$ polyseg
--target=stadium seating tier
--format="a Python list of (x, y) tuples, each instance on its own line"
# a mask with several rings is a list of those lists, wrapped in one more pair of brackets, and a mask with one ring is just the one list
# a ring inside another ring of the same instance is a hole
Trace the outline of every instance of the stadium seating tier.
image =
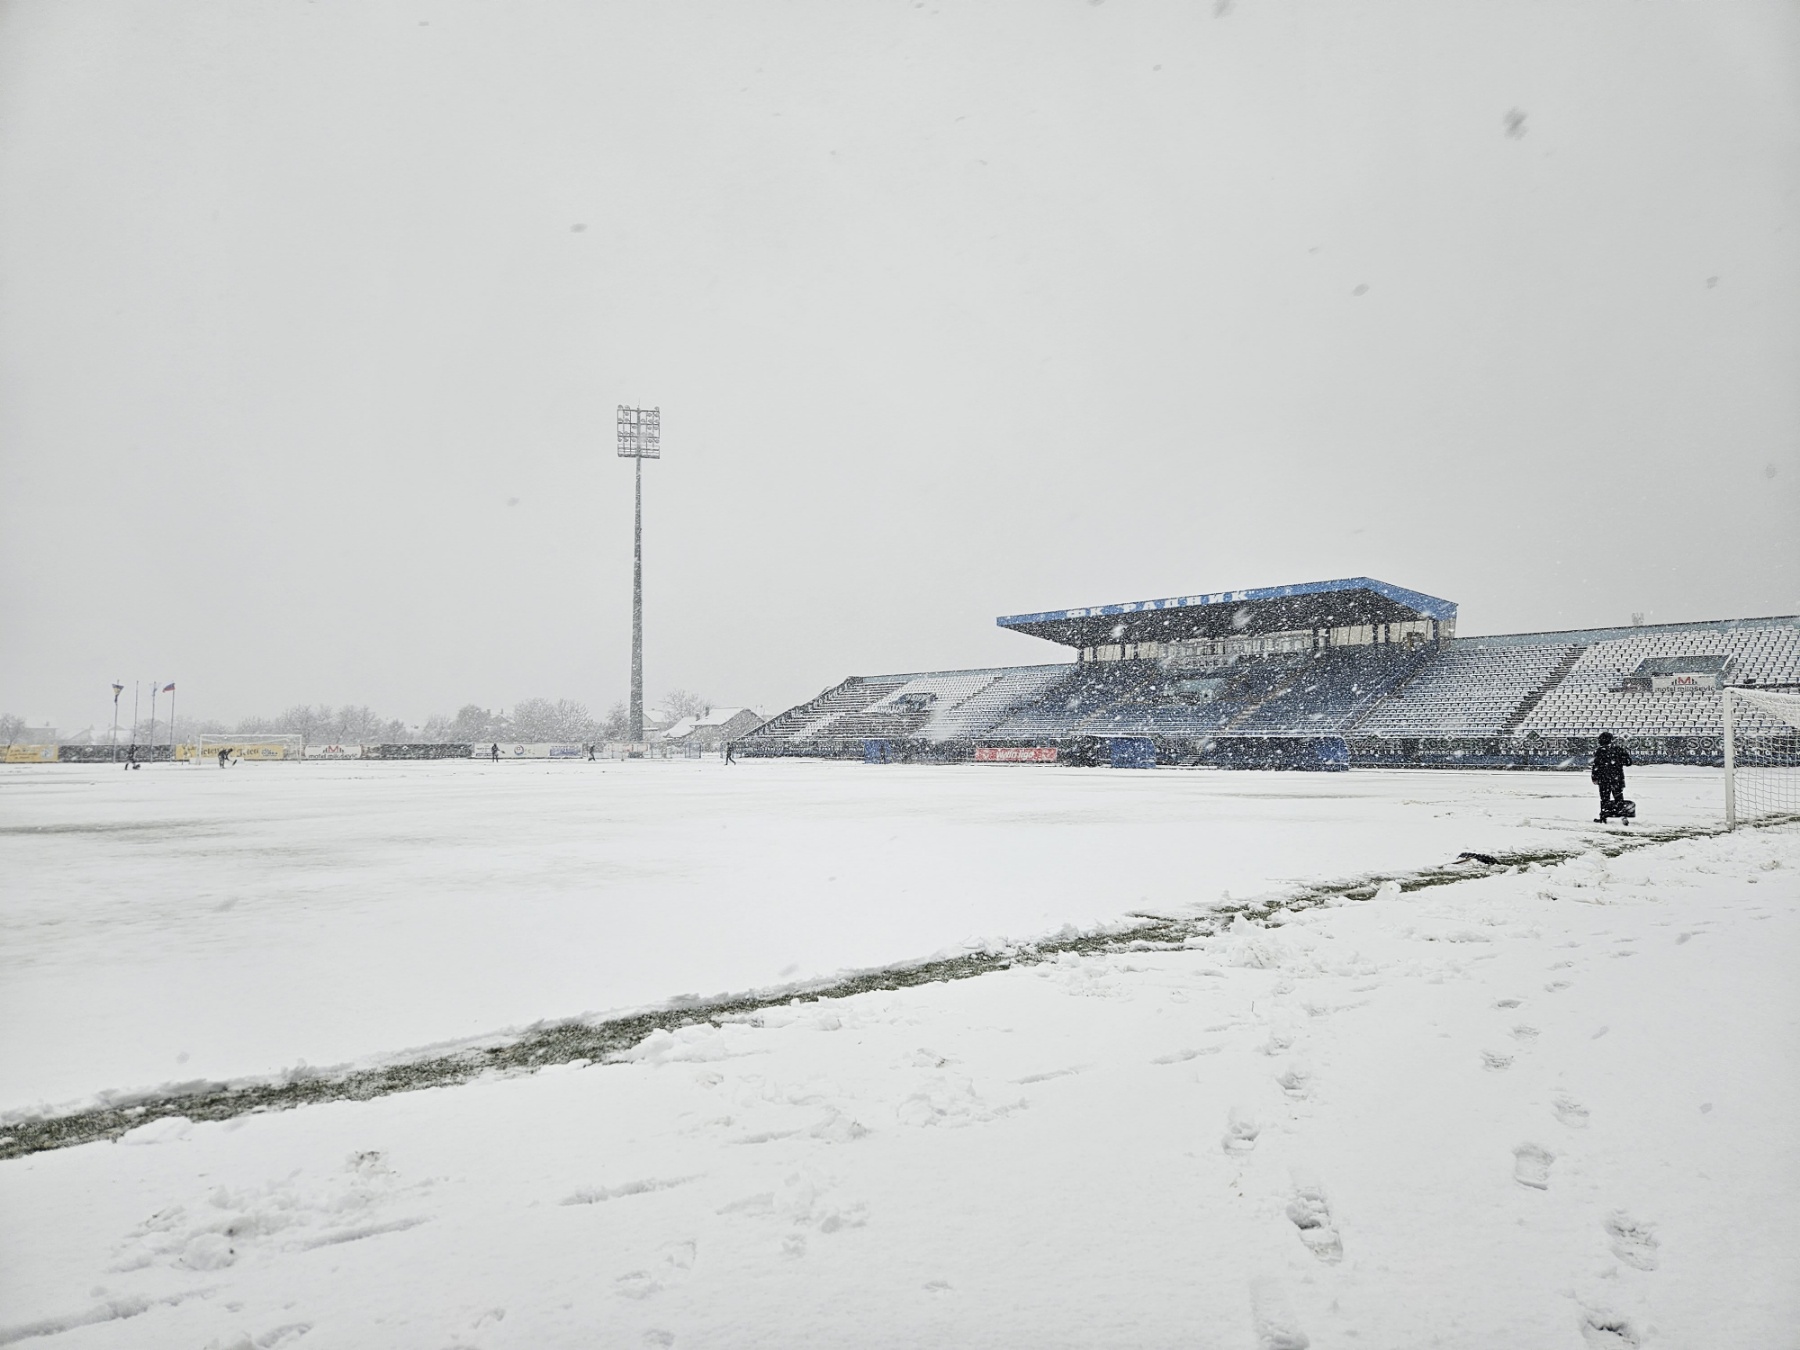
[[(1453, 640), (1441, 646), (1365, 645), (1226, 659), (1207, 669), (1173, 668), (1148, 660), (1102, 661), (851, 678), (772, 720), (738, 743), (749, 753), (856, 753), (864, 741), (893, 741), (948, 754), (959, 744), (1056, 742), (1088, 737), (1133, 736), (1197, 743), (1216, 736), (1354, 735), (1361, 743), (1480, 740), (1491, 746), (1563, 745), (1608, 730), (1639, 740), (1717, 739), (1721, 732), (1720, 696), (1715, 689), (1654, 689), (1628, 683), (1648, 658), (1724, 657), (1727, 683), (1800, 688), (1800, 619), (1777, 619)], [(1748, 712), (1745, 728), (1760, 728), (1758, 714)]]

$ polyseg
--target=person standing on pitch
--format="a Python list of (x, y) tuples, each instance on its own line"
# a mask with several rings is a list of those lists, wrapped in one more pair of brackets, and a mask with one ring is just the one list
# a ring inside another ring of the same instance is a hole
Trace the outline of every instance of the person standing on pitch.
[(1611, 732), (1602, 732), (1599, 736), (1590, 774), (1591, 781), (1598, 785), (1600, 797), (1600, 813), (1595, 822), (1605, 824), (1612, 817), (1630, 820), (1624, 799), (1625, 781), (1624, 768), (1634, 763), (1628, 751), (1622, 744), (1617, 744)]
[(490, 753), (492, 762), (499, 762), (500, 754), (497, 743), (491, 744)]

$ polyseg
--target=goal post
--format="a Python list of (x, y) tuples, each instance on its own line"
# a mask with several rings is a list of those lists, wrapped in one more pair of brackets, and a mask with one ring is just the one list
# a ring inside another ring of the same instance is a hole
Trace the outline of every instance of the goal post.
[(202, 733), (188, 744), (177, 747), (177, 758), (201, 763), (216, 761), (221, 751), (227, 752), (232, 760), (301, 760), (304, 753), (304, 738), (301, 734), (277, 733)]
[(1800, 817), (1800, 693), (1727, 686), (1722, 693), (1723, 750), (1726, 828), (1733, 829), (1741, 822), (1768, 817)]

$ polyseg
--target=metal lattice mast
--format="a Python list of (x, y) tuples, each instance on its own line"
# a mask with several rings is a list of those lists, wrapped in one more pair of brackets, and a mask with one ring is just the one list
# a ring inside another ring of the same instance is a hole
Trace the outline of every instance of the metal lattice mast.
[(642, 649), (642, 467), (644, 459), (660, 459), (660, 409), (629, 408), (621, 405), (617, 409), (618, 455), (635, 459), (634, 548), (632, 628), (632, 646), (627, 737), (635, 744), (644, 740)]

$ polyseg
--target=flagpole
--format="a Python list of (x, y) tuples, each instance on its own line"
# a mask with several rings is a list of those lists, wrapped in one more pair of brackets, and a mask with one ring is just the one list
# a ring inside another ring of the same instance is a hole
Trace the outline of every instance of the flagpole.
[(139, 725), (141, 700), (141, 681), (134, 679), (134, 715), (132, 727), (132, 743), (135, 747), (137, 742)]
[(169, 691), (171, 695), (171, 708), (169, 721), (170, 733), (171, 762), (175, 761), (175, 709), (176, 691), (172, 686)]
[(111, 757), (113, 762), (117, 762), (117, 736), (119, 717), (119, 702), (123, 687), (122, 683), (115, 681), (112, 686), (114, 697), (114, 711), (111, 740)]
[(159, 681), (153, 678), (152, 685), (152, 713), (148, 735), (148, 748), (153, 750), (154, 744), (156, 713), (156, 708), (159, 691)]

